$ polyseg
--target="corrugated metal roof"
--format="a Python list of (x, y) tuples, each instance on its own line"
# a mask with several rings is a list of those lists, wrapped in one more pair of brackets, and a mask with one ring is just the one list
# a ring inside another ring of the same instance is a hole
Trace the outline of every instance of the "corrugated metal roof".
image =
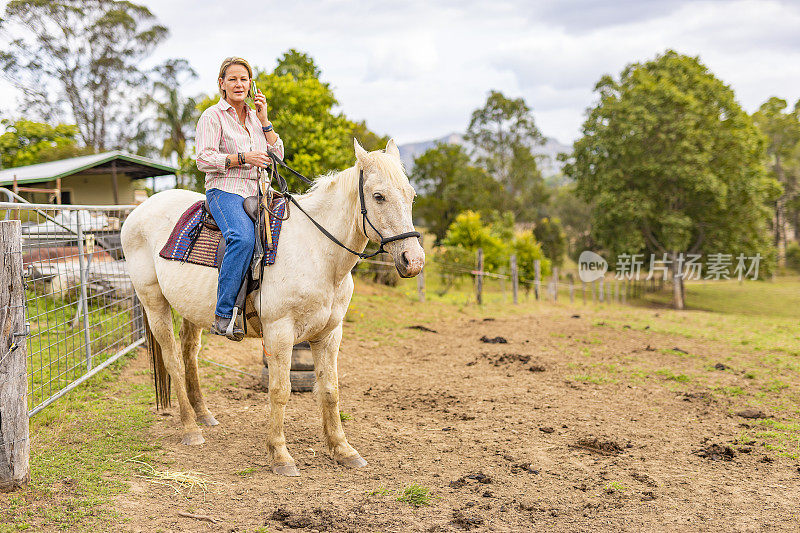
[(47, 181), (72, 175), (87, 169), (102, 165), (116, 160), (142, 167), (142, 172), (136, 174), (147, 174), (149, 170), (153, 171), (147, 176), (141, 175), (137, 177), (145, 177), (175, 174), (179, 169), (145, 157), (119, 151), (111, 151), (98, 154), (77, 157), (55, 161), (0, 170), (0, 185), (12, 185), (15, 175), (19, 184)]

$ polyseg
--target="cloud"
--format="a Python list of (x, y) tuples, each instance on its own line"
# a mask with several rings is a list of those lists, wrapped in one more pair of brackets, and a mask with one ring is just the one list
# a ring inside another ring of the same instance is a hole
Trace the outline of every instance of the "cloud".
[(512, 0), (456, 0), (388, 2), (333, 0), (272, 3), (242, 2), (234, 7), (209, 0), (159, 2), (142, 0), (171, 31), (171, 37), (159, 48), (151, 63), (171, 57), (186, 57), (199, 73), (199, 79), (182, 88), (187, 94), (215, 91), (215, 76), (223, 57), (239, 54), (261, 68), (271, 69), (281, 54), (292, 46), (312, 54), (348, 116), (367, 121), (370, 127), (405, 142), (436, 138), (454, 131), (463, 131), (473, 110), (482, 105), (491, 88), (514, 97), (524, 97), (533, 109), (538, 126), (547, 135), (568, 143), (578, 137), (586, 108), (594, 103), (593, 87), (602, 74), (618, 75), (627, 63), (647, 60), (668, 48), (699, 57), (716, 75), (734, 88), (740, 100), (750, 112), (774, 93), (794, 103), (800, 96), (800, 10), (796, 3), (752, 0), (690, 2), (683, 0), (597, 2), (590, 0), (569, 0), (556, 2)]

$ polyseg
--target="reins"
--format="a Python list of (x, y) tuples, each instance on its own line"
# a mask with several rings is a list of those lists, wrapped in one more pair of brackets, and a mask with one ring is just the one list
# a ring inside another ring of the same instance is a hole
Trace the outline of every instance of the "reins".
[[(279, 192), (297, 207), (326, 237), (337, 245), (362, 259), (367, 259), (382, 253), (387, 253), (384, 247), (385, 244), (412, 237), (420, 238), (420, 233), (416, 231), (407, 232), (385, 238), (368, 218), (364, 195), (364, 180), (363, 169), (359, 169), (359, 194), (360, 210), (362, 217), (362, 230), (366, 237), (366, 223), (374, 230), (380, 239), (380, 246), (376, 252), (369, 254), (353, 250), (345, 245), (320, 224), (307, 212), (303, 208), (288, 191), (288, 185), (285, 179), (278, 170), (278, 166), (283, 167), (293, 175), (309, 185), (315, 183), (287, 165), (274, 154), (269, 152), (272, 163), (269, 168), (270, 182), (275, 178), (279, 187)], [(286, 216), (288, 218), (288, 205)]]

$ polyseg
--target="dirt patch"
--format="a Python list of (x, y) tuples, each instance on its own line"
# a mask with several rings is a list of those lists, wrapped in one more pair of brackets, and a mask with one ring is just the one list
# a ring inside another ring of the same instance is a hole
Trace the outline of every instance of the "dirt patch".
[(622, 452), (624, 448), (616, 442), (612, 440), (603, 440), (596, 437), (592, 437), (588, 438), (581, 438), (573, 445), (578, 448), (586, 450), (603, 455), (611, 456), (616, 455)]
[[(181, 446), (177, 409), (157, 418), (148, 437), (164, 449), (154, 468), (200, 472), (213, 481), (207, 492), (177, 496), (171, 489), (134, 478), (125, 480), (132, 488), (114, 502), (124, 531), (220, 531), (291, 530), (306, 531), (527, 531), (541, 529), (560, 531), (798, 530), (793, 492), (769, 487), (790, 486), (798, 480), (797, 462), (760, 447), (750, 454), (737, 452), (734, 465), (721, 460), (701, 460), (693, 453), (709, 434), (718, 442), (739, 442), (742, 418), (730, 415), (749, 407), (744, 398), (718, 395), (695, 379), (712, 363), (643, 346), (680, 347), (692, 354), (732, 352), (724, 345), (633, 328), (624, 330), (587, 308), (580, 308), (581, 320), (571, 319), (571, 310), (542, 308), (541, 314), (485, 321), (469, 318), (424, 322), (438, 333), (400, 328), (402, 339), (371, 333), (358, 340), (346, 324), (339, 363), (340, 399), (347, 439), (370, 464), (354, 471), (334, 464), (323, 442), (316, 395), (293, 392), (286, 408), (286, 443), (301, 472), (301, 478), (282, 478), (271, 474), (265, 443), (270, 399), (253, 378), (208, 365), (200, 365), (208, 405), (221, 425), (202, 429), (207, 443), (199, 447)], [(209, 338), (201, 356), (259, 375), (261, 350), (257, 341), (230, 342), (222, 338)], [(414, 507), (397, 499), (414, 484), (431, 490), (429, 505)], [(122, 375), (133, 382), (149, 382), (147, 358), (140, 356)], [(475, 340), (485, 333), (488, 339), (529, 339), (524, 348), (516, 341), (501, 352), (485, 355), (493, 348)], [(723, 386), (747, 387), (749, 382), (734, 372), (705, 371)], [(649, 377), (664, 367), (693, 377), (689, 384)], [(217, 518), (221, 523), (213, 524), (178, 517), (179, 510)], [(595, 382), (569, 387), (577, 374), (592, 378), (611, 368)], [(591, 325), (602, 317), (612, 326), (600, 328)], [(751, 363), (733, 361), (734, 368), (750, 368)], [(528, 370), (540, 364), (547, 372)], [(637, 372), (630, 380), (625, 368)]]
[(715, 444), (711, 444), (695, 452), (696, 455), (714, 461), (732, 461), (736, 455), (735, 451), (730, 446)]
[(484, 343), (493, 344), (507, 344), (508, 340), (504, 337), (500, 336), (490, 337), (483, 335), (479, 340)]

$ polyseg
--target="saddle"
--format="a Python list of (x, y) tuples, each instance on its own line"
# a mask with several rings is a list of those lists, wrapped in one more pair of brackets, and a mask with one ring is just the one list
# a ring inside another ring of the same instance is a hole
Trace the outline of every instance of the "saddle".
[[(269, 189), (266, 195), (249, 197), (243, 200), (243, 208), (253, 222), (257, 235), (255, 249), (246, 275), (235, 302), (233, 324), (237, 316), (243, 316), (248, 295), (259, 288), (264, 266), (273, 264), (276, 259), (278, 241), (283, 220), (288, 217), (288, 207), (286, 197), (275, 191)], [(191, 263), (214, 268), (220, 268), (226, 245), (225, 240), (205, 201), (200, 200), (188, 208), (180, 218), (159, 255), (165, 259)], [(256, 316), (255, 309), (249, 309), (243, 321), (243, 329), (247, 332), (247, 321)], [(257, 332), (260, 325), (254, 320), (251, 324)]]
[[(273, 240), (273, 229), (269, 223), (273, 212), (270, 208), (278, 197), (283, 197), (278, 193), (271, 190), (267, 196), (251, 196), (244, 199), (242, 208), (255, 225), (256, 242), (250, 265), (237, 295), (229, 328), (231, 333), (238, 316), (242, 316), (243, 333), (247, 334), (247, 322), (258, 315), (254, 308), (246, 312), (247, 296), (259, 288), (263, 272), (265, 251), (275, 253), (275, 244)], [(201, 224), (212, 231), (221, 232), (205, 199), (202, 206)], [(215, 261), (219, 270), (226, 248), (226, 240), (220, 237), (215, 256)], [(281, 221), (281, 215), (277, 215), (276, 220)]]

